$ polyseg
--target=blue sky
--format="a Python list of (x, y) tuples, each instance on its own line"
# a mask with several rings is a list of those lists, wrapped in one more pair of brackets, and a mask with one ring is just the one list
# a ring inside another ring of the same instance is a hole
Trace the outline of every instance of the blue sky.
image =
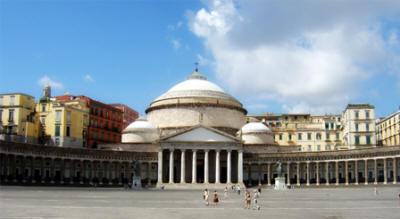
[[(126, 104), (142, 113), (152, 100), (186, 77), (193, 70), (195, 61), (201, 61), (200, 70), (227, 91), (238, 98), (252, 114), (267, 112), (287, 112), (338, 113), (348, 102), (368, 102), (375, 105), (380, 117), (396, 110), (400, 104), (399, 55), (399, 13), (396, 1), (383, 8), (361, 8), (365, 13), (347, 15), (345, 8), (356, 8), (357, 4), (336, 5), (341, 14), (333, 21), (320, 14), (293, 14), (294, 20), (286, 18), (293, 6), (284, 2), (278, 5), (268, 1), (255, 1), (251, 5), (244, 1), (207, 1), (203, 2), (191, 1), (14, 1), (2, 0), (0, 4), (0, 93), (23, 92), (39, 97), (41, 93), (41, 85), (45, 82), (53, 84), (53, 94), (60, 95), (66, 92), (77, 95), (86, 95), (107, 103), (121, 102)], [(350, 46), (344, 43), (350, 41), (341, 34), (350, 29), (354, 32), (352, 37), (366, 40), (365, 45), (357, 39)], [(266, 12), (275, 8), (281, 9), (281, 16)], [(321, 22), (311, 21), (307, 16), (321, 17)], [(310, 7), (323, 7), (310, 2)], [(290, 26), (295, 20), (296, 26)]]

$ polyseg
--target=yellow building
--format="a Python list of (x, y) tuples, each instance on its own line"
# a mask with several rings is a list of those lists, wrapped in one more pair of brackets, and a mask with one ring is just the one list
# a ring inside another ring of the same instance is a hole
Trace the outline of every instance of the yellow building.
[(349, 149), (355, 149), (365, 147), (372, 147), (376, 146), (375, 119), (375, 106), (368, 104), (348, 104), (342, 115), (343, 137), (343, 141), (345, 146)]
[[(36, 109), (39, 114), (41, 130), (40, 139), (41, 143), (48, 145), (73, 147), (84, 147), (86, 144), (86, 137), (89, 120), (89, 109), (84, 102), (76, 99), (68, 101), (58, 101), (54, 98), (50, 98), (50, 91), (45, 90), (44, 95), (40, 100), (36, 107)], [(44, 89), (50, 89), (49, 87)]]
[(299, 146), (298, 150), (305, 151), (326, 151), (342, 149), (341, 132), (341, 117), (337, 115), (327, 115), (321, 116), (306, 114), (283, 114), (279, 115), (269, 114), (262, 116), (256, 116), (256, 118), (268, 125), (273, 130), (275, 143), (281, 146)]
[(39, 131), (39, 124), (37, 116), (35, 112), (35, 102), (34, 97), (26, 94), (20, 93), (9, 93), (7, 94), (0, 94), (0, 139), (2, 140), (22, 142), (35, 143), (37, 142)]
[(378, 121), (376, 127), (377, 131), (378, 145), (388, 146), (392, 146), (399, 145), (400, 143), (400, 111), (398, 111)]

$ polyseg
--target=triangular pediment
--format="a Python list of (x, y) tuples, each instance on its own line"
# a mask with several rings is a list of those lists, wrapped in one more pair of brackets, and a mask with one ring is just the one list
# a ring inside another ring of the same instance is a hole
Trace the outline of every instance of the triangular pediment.
[(237, 142), (238, 140), (234, 137), (211, 128), (207, 128), (202, 126), (199, 126), (192, 129), (181, 132), (165, 138), (163, 140), (167, 142)]

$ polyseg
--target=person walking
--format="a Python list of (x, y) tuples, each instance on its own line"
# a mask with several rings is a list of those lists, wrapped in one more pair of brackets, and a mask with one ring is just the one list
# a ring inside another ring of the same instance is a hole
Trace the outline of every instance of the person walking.
[(205, 189), (203, 192), (203, 199), (205, 203), (206, 206), (209, 206), (209, 193), (208, 189)]
[(251, 205), (251, 196), (249, 191), (246, 191), (245, 194), (245, 209), (250, 209)]
[(213, 200), (214, 206), (218, 206), (217, 205), (219, 201), (219, 199), (217, 191), (215, 190), (213, 194)]
[(241, 190), (239, 185), (237, 185), (236, 189), (237, 187), (237, 193), (239, 196), (241, 191), (239, 190)]
[(258, 200), (259, 194), (258, 190), (255, 190), (253, 196), (253, 210), (260, 210), (260, 206), (258, 204)]
[(227, 199), (228, 195), (228, 189), (229, 188), (225, 187), (224, 192), (224, 198)]

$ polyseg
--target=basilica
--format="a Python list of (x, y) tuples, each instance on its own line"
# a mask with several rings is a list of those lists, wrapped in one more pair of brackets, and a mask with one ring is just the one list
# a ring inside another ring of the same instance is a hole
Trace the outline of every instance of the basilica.
[(139, 118), (123, 130), (121, 143), (101, 144), (98, 149), (90, 149), (62, 147), (55, 147), (0, 141), (1, 184), (54, 184), (89, 185), (96, 183), (106, 186), (117, 186), (130, 181), (134, 176), (140, 178), (143, 186), (169, 188), (215, 188), (229, 185), (252, 186), (259, 185), (272, 186), (277, 175), (276, 164), (282, 164), (282, 171), (288, 186), (323, 186), (383, 184), (396, 184), (399, 178), (398, 171), (400, 152), (400, 146), (382, 147), (370, 147), (342, 150), (318, 151), (302, 151), (290, 145), (278, 145), (274, 139), (274, 134), (265, 122), (260, 121), (255, 118), (250, 120), (246, 117), (247, 111), (239, 101), (195, 70), (188, 77), (151, 102), (146, 110), (146, 116)]

